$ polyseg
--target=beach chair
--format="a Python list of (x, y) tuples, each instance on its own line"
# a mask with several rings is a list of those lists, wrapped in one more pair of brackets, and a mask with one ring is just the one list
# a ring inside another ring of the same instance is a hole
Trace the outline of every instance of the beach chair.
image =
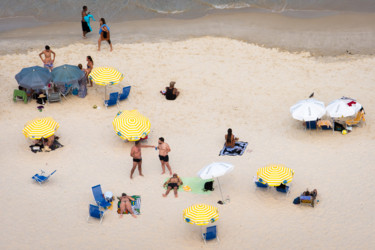
[(109, 99), (104, 101), (104, 106), (105, 104), (106, 108), (109, 106), (117, 105), (119, 109), (118, 100), (119, 93), (117, 92), (113, 92), (115, 93), (110, 93)]
[(88, 222), (90, 217), (96, 218), (100, 220), (100, 224), (101, 224), (104, 216), (104, 211), (100, 211), (100, 210), (99, 206), (97, 206), (90, 204), (89, 207), (89, 215), (87, 219), (87, 223)]
[(93, 195), (96, 202), (98, 206), (103, 207), (105, 209), (106, 209), (112, 205), (111, 203), (106, 201), (103, 194), (100, 183), (99, 185), (93, 186), (92, 189)]
[(13, 101), (16, 102), (19, 100), (23, 100), (26, 105), (28, 101), (28, 100), (26, 92), (22, 90), (15, 89), (13, 95)]
[(311, 130), (316, 130), (317, 128), (317, 122), (315, 121), (308, 121), (304, 122), (306, 123), (306, 129)]
[(67, 99), (66, 96), (69, 95), (72, 89), (72, 84), (65, 84), (65, 86), (61, 86), (60, 92), (59, 90), (61, 96), (62, 96), (66, 99)]
[(216, 224), (215, 226), (207, 227), (206, 232), (207, 233), (202, 233), (202, 235), (205, 245), (206, 243), (206, 241), (210, 240), (217, 239), (218, 243), (219, 241), (219, 236), (218, 238), (217, 233)]
[(312, 206), (313, 208), (314, 206), (314, 200), (312, 196), (305, 196), (301, 195), (300, 198), (300, 204), (308, 204)]
[(123, 92), (119, 95), (119, 101), (121, 101), (127, 99), (127, 96), (128, 98), (130, 92), (131, 86), (128, 86), (123, 88)]
[(284, 187), (286, 188), (276, 187), (276, 191), (283, 193), (285, 193), (287, 196), (290, 192), (290, 187), (288, 186)]
[(53, 93), (48, 93), (48, 101), (49, 103), (54, 102), (61, 102), (61, 96), (59, 92), (51, 92)]
[(261, 188), (269, 188), (269, 186), (266, 182), (265, 184), (257, 180), (259, 179), (255, 176), (254, 176), (253, 180), (256, 186), (256, 187)]
[(361, 121), (362, 119), (365, 123), (365, 118), (364, 113), (365, 112), (361, 111), (360, 112), (359, 111), (354, 119), (347, 120), (346, 123), (347, 126), (351, 126), (359, 124)]
[(41, 170), (41, 174), (36, 174), (31, 178), (33, 179), (41, 185), (43, 183), (47, 181), (48, 181), (48, 179), (58, 170), (53, 171), (52, 173), (47, 176), (43, 175), (45, 174), (45, 171), (43, 170)]

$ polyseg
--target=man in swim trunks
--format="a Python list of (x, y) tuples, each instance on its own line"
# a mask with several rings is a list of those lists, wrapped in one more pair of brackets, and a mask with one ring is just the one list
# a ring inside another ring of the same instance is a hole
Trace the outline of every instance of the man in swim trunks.
[(81, 12), (81, 18), (82, 16), (81, 22), (82, 26), (83, 38), (86, 38), (86, 34), (90, 32), (91, 32), (90, 27), (89, 28), (87, 21), (86, 23), (85, 17), (87, 14), (87, 6), (83, 6), (83, 10)]
[(160, 137), (158, 142), (158, 146), (157, 149), (159, 149), (159, 157), (161, 164), (162, 170), (162, 174), (166, 173), (165, 172), (165, 166), (167, 167), (170, 173), (170, 175), (172, 175), (171, 166), (170, 168), (169, 162), (169, 158), (168, 154), (171, 150), (168, 144), (164, 142), (164, 138), (162, 137)]
[(135, 199), (130, 196), (128, 196), (124, 193), (121, 194), (123, 195), (119, 198), (117, 199), (120, 199), (120, 218), (122, 218), (125, 211), (127, 211), (135, 218), (137, 217), (134, 213), (131, 206), (131, 201), (135, 201), (133, 200)]
[(131, 180), (133, 178), (133, 174), (135, 170), (137, 167), (138, 166), (139, 175), (142, 176), (143, 176), (142, 171), (142, 161), (141, 152), (141, 148), (150, 147), (155, 148), (154, 146), (146, 145), (142, 145), (141, 146), (140, 141), (136, 141), (134, 146), (132, 147), (130, 155), (133, 159), (133, 166), (131, 170), (130, 177)]
[[(53, 64), (55, 59), (55, 52), (52, 51), (48, 45), (46, 45), (45, 48), (45, 50), (40, 53), (39, 56), (44, 64), (44, 68), (48, 68), (51, 72), (53, 68)], [(42, 56), (42, 55), (44, 55), (44, 60)], [(53, 54), (53, 58), (52, 60), (52, 56)]]
[(177, 199), (178, 195), (177, 191), (179, 187), (179, 186), (183, 184), (183, 183), (176, 173), (173, 174), (173, 175), (169, 180), (164, 183), (163, 187), (166, 187), (166, 185), (168, 186), (165, 194), (163, 194), (163, 197), (166, 197), (173, 188), (175, 196)]

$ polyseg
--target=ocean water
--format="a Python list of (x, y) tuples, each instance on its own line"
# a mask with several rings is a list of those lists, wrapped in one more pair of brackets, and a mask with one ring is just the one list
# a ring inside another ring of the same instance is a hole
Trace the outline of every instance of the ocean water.
[(263, 11), (280, 13), (294, 11), (304, 11), (363, 12), (375, 12), (375, 0), (82, 0), (0, 0), (0, 18), (15, 17), (33, 17), (39, 20), (48, 21), (76, 21), (80, 19), (80, 12), (83, 5), (87, 5), (92, 14), (97, 17), (104, 17), (109, 20), (114, 21), (139, 20), (152, 18), (155, 17), (190, 18), (202, 16), (213, 11), (226, 11), (242, 9), (259, 10)]

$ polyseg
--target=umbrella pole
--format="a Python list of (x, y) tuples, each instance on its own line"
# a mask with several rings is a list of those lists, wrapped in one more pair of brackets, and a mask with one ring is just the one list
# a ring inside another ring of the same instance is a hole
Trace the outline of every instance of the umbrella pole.
[(221, 187), (218, 176), (217, 179), (218, 182), (221, 195), (222, 201), (224, 203), (223, 195), (222, 192)]

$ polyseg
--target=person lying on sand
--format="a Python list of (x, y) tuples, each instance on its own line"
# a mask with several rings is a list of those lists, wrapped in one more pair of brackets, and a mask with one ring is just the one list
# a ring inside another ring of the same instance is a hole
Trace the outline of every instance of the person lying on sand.
[(128, 212), (135, 218), (137, 217), (134, 213), (131, 206), (131, 201), (132, 201), (136, 200), (130, 196), (128, 196), (124, 193), (123, 192), (121, 197), (117, 197), (120, 201), (120, 218), (124, 217), (123, 216), (123, 213), (127, 211)]
[(183, 183), (176, 173), (174, 173), (172, 177), (168, 179), (169, 180), (164, 183), (163, 187), (167, 187), (165, 186), (168, 185), (167, 190), (165, 194), (163, 194), (163, 197), (166, 197), (173, 188), (175, 196), (177, 199), (178, 195), (177, 191), (180, 185), (183, 185)]

